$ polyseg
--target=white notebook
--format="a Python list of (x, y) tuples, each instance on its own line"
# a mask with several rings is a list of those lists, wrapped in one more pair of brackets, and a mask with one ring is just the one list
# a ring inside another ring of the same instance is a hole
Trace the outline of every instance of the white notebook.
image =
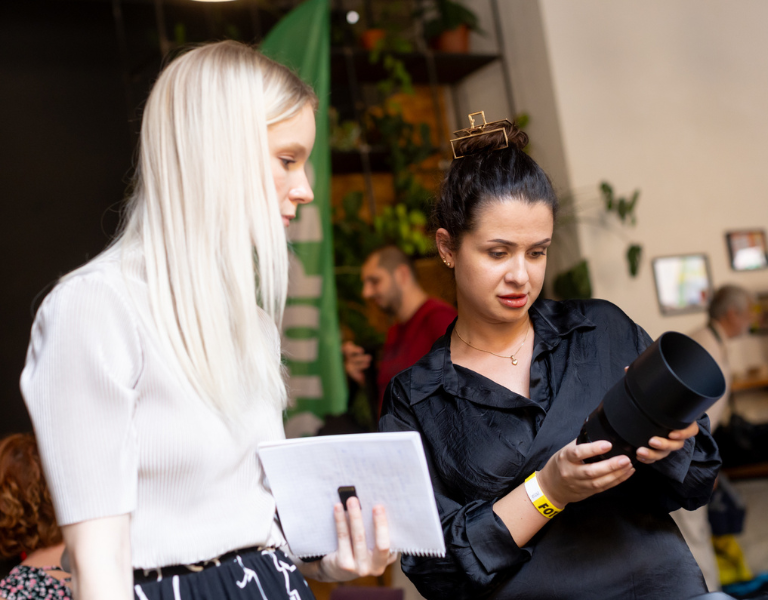
[(332, 506), (340, 501), (338, 488), (353, 485), (362, 507), (367, 540), (370, 548), (374, 545), (372, 508), (376, 504), (382, 504), (387, 510), (391, 549), (407, 554), (445, 556), (444, 540), (421, 439), (417, 432), (396, 432), (312, 437), (259, 444), (259, 455), (276, 502), (281, 523), (292, 553), (301, 558), (324, 555), (337, 550), (337, 538)]

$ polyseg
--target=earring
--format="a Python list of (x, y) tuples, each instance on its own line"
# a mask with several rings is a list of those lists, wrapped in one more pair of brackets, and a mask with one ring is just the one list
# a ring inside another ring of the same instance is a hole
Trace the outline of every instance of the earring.
[(449, 262), (444, 258), (443, 257), (443, 261), (445, 265), (449, 268), (451, 268), (451, 263)]

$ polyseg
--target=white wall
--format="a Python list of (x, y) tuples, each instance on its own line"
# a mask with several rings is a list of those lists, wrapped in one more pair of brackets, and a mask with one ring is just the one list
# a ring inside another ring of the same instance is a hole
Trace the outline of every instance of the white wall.
[[(594, 295), (614, 301), (654, 337), (669, 329), (688, 331), (704, 322), (703, 314), (663, 317), (658, 308), (649, 260), (655, 256), (696, 252), (708, 253), (715, 286), (731, 281), (756, 291), (768, 291), (768, 270), (738, 274), (730, 269), (723, 232), (730, 229), (768, 228), (768, 35), (768, 2), (761, 0), (541, 0), (499, 0), (507, 39), (527, 30), (527, 24), (509, 15), (521, 15), (521, 7), (538, 5), (549, 70), (538, 77), (551, 87), (568, 183), (588, 216), (597, 216), (597, 186), (602, 179), (610, 181), (619, 193), (641, 188), (635, 229), (625, 230), (608, 220), (608, 228), (579, 224), (580, 249), (591, 265)], [(514, 65), (526, 57), (509, 55), (517, 108), (531, 113), (533, 145), (538, 143), (534, 127), (538, 104), (527, 104), (528, 88), (540, 89), (536, 75)], [(768, 361), (765, 338), (749, 338), (734, 347), (736, 369)], [(630, 240), (644, 245), (644, 254), (638, 278), (629, 277), (623, 253)], [(552, 136), (546, 140), (545, 156), (554, 153)]]
[[(531, 0), (498, 0), (503, 43), (498, 45), (491, 0), (474, 0), (468, 3), (478, 16), (486, 35), (471, 35), (472, 51), (494, 53), (503, 48), (507, 66), (512, 82), (514, 109), (510, 107), (504, 86), (502, 65), (499, 60), (470, 77), (460, 87), (458, 95), (463, 112), (485, 110), (488, 120), (511, 119), (521, 113), (527, 113), (531, 119), (527, 130), (531, 139), (529, 150), (551, 179), (558, 193), (565, 194), (571, 189), (562, 136), (558, 109), (550, 69), (547, 45), (539, 3)], [(557, 274), (568, 269), (582, 258), (576, 228), (561, 218), (556, 243), (550, 250), (546, 284), (550, 285)]]

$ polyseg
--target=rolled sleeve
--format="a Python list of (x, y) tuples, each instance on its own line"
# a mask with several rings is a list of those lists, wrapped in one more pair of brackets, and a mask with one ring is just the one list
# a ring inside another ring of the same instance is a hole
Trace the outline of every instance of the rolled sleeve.
[(681, 449), (672, 453), (664, 459), (652, 464), (651, 468), (664, 477), (674, 482), (681, 483), (683, 482), (689, 470), (692, 460), (695, 446), (695, 442), (691, 439), (687, 439)]
[[(424, 444), (436, 501), (442, 524), (447, 552), (445, 557), (404, 556), (402, 560), (403, 570), (425, 598), (479, 599), (489, 596), (499, 583), (511, 575), (518, 566), (530, 559), (530, 551), (518, 547), (507, 528), (493, 510), (493, 501), (474, 500), (464, 504), (456, 501), (445, 491), (433, 462), (428, 446)], [(396, 377), (390, 384), (385, 394), (384, 413), (379, 423), (380, 431), (421, 431)]]
[(518, 547), (504, 523), (493, 510), (492, 504), (485, 502), (468, 511), (465, 518), (466, 536), (474, 554), (488, 573), (506, 571), (530, 558), (529, 552)]
[(709, 430), (709, 421), (706, 415), (698, 420), (699, 432), (694, 438), (689, 438), (682, 449), (672, 453), (665, 459), (645, 467), (660, 483), (658, 496), (665, 509), (670, 512), (682, 507), (690, 511), (705, 505), (710, 499), (721, 464), (718, 448)]
[(45, 473), (59, 524), (65, 525), (100, 517), (131, 513), (136, 505), (138, 470), (138, 452), (133, 419), (137, 398), (136, 385), (141, 371), (142, 355), (138, 332), (125, 298), (97, 273), (75, 276), (61, 284), (46, 298), (36, 317), (21, 382), (22, 393), (34, 425)]

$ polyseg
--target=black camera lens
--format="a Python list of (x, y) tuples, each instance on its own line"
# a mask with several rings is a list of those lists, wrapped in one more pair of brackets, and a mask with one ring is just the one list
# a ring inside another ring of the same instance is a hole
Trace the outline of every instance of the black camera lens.
[(647, 445), (652, 436), (666, 437), (672, 430), (683, 429), (699, 418), (724, 394), (726, 386), (724, 377), (717, 363), (702, 346), (686, 335), (676, 332), (665, 332), (630, 365), (626, 374), (605, 395), (600, 405), (587, 418), (578, 437), (578, 444), (608, 439), (613, 447), (609, 452), (588, 460), (594, 462), (613, 456), (624, 454), (635, 460), (635, 452), (638, 447)]

